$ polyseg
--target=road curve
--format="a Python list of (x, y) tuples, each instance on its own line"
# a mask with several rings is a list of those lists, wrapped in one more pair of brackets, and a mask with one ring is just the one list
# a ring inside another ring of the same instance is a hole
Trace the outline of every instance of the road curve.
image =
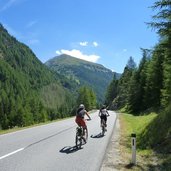
[(84, 145), (82, 149), (77, 150), (75, 147), (75, 134), (76, 126), (74, 117), (72, 118), (41, 126), (39, 126), (3, 135), (0, 135), (0, 170), (3, 171), (68, 171), (99, 171), (105, 152), (106, 148), (111, 136), (116, 119), (116, 113), (109, 111), (110, 117), (108, 117), (108, 131), (104, 137), (100, 136), (101, 129), (100, 128), (100, 120), (98, 116), (98, 111), (97, 111), (90, 114), (92, 120), (87, 122), (89, 133), (88, 143)]

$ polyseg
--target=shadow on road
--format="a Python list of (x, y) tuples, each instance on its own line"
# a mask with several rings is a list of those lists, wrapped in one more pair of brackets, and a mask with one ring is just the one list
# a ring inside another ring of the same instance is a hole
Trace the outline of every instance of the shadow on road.
[(94, 138), (101, 138), (105, 136), (101, 134), (103, 133), (100, 133), (96, 135), (92, 135), (89, 137)]
[(79, 150), (84, 149), (82, 148), (78, 148), (75, 146), (71, 147), (69, 146), (65, 146), (67, 147), (63, 147), (59, 152), (68, 154), (73, 153)]

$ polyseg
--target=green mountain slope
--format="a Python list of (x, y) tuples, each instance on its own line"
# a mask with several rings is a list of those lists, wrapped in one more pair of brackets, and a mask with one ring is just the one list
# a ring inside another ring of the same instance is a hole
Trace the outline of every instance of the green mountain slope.
[(98, 102), (103, 102), (107, 86), (111, 81), (113, 77), (114, 73), (110, 70), (99, 64), (94, 63), (85, 61), (77, 58), (66, 55), (63, 54), (63, 55), (58, 56), (50, 60), (45, 63), (48, 67), (54, 71), (63, 75), (69, 79), (72, 83), (75, 83), (75, 87), (74, 88), (76, 89), (83, 85), (85, 85), (89, 86), (93, 89), (97, 96)]
[(61, 84), (61, 78), (56, 74), (54, 75), (45, 65), (41, 63), (30, 49), (25, 45), (19, 42), (13, 37), (9, 35), (2, 25), (0, 25), (0, 126), (4, 129), (9, 127), (30, 125), (31, 124), (41, 122), (50, 119), (54, 119), (59, 117), (63, 117), (68, 114), (71, 109), (72, 103), (73, 103), (70, 99), (70, 94)]

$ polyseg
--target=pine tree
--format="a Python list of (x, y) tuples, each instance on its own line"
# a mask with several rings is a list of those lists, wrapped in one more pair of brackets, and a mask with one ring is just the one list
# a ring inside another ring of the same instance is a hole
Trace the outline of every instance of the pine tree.
[(122, 107), (126, 106), (128, 102), (129, 93), (130, 79), (132, 77), (133, 73), (136, 69), (136, 64), (133, 59), (134, 58), (130, 57), (125, 68), (124, 67), (124, 71), (118, 83), (118, 94), (117, 101), (119, 101), (118, 106), (119, 108)]
[(131, 55), (127, 63), (126, 67), (130, 69), (135, 69), (136, 68), (136, 64), (132, 56)]
[(163, 41), (163, 46), (165, 49), (164, 55), (163, 70), (163, 82), (162, 97), (161, 102), (163, 107), (165, 108), (169, 104), (171, 97), (171, 57), (171, 47), (170, 49), (171, 41), (171, 1), (169, 0), (162, 0), (155, 2), (153, 7), (151, 8), (156, 9), (157, 9), (160, 11), (155, 15), (153, 17), (155, 21), (151, 23), (150, 22), (151, 27), (155, 28), (161, 37), (161, 38)]
[(91, 109), (95, 109), (96, 107), (96, 96), (93, 90), (91, 88), (90, 90), (90, 100), (91, 98), (90, 103), (91, 104), (90, 107)]
[(147, 75), (145, 87), (145, 91), (143, 101), (144, 105), (144, 110), (149, 108), (153, 108), (156, 109), (160, 107), (161, 91), (163, 83), (163, 64), (164, 56), (163, 54), (164, 52), (162, 47), (159, 43), (154, 49), (153, 54), (152, 52), (152, 57), (148, 65), (147, 70)]
[(127, 110), (132, 113), (139, 113), (143, 108), (143, 103), (144, 89), (146, 81), (146, 74), (147, 62), (150, 57), (150, 51), (147, 49), (141, 49), (142, 51), (143, 56), (141, 60), (137, 70), (134, 71), (131, 78), (130, 79), (130, 83), (128, 89), (128, 95)]
[(106, 94), (106, 102), (105, 103), (110, 106), (115, 98), (117, 97), (118, 93), (118, 79), (116, 78), (116, 74), (114, 74), (113, 80), (112, 80), (107, 89)]
[(96, 98), (95, 94), (91, 88), (84, 86), (79, 89), (79, 94), (77, 100), (77, 105), (79, 106), (80, 104), (84, 104), (86, 109), (89, 110), (93, 109), (95, 107), (96, 103)]

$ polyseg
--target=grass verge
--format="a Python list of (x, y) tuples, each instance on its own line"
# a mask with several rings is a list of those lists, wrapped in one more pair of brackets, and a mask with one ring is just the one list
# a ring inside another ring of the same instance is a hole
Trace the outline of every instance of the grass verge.
[[(155, 152), (151, 149), (147, 149), (143, 150), (139, 148), (138, 147), (138, 141), (140, 141), (139, 137), (140, 137), (141, 132), (148, 126), (157, 115), (154, 113), (150, 113), (152, 114), (141, 116), (135, 116), (128, 114), (121, 114), (119, 115), (120, 125), (120, 149), (122, 161), (123, 164), (121, 165), (123, 166), (121, 170), (131, 170), (136, 171), (147, 170), (157, 170), (161, 167), (159, 167), (159, 163), (161, 162), (162, 158), (158, 158)], [(131, 147), (131, 133), (136, 133), (137, 137), (137, 162), (136, 166), (131, 165), (131, 152), (132, 154)]]

